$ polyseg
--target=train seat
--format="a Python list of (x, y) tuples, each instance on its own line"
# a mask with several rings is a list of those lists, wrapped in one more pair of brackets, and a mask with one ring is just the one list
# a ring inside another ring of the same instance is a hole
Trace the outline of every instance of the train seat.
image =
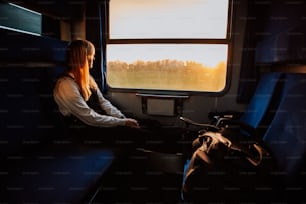
[[(306, 145), (305, 141), (306, 113), (305, 109), (306, 99), (305, 88), (306, 78), (306, 74), (292, 73), (284, 73), (280, 74), (268, 73), (269, 77), (261, 78), (268, 81), (267, 86), (273, 95), (268, 94), (267, 90), (264, 90), (264, 95), (260, 96), (258, 87), (252, 100), (264, 101), (264, 103), (256, 103), (252, 101), (249, 106), (250, 110), (245, 113), (247, 117), (242, 116), (243, 120), (234, 122), (227, 117), (223, 122), (227, 124), (221, 124), (220, 120), (218, 125), (234, 124), (242, 127), (245, 123), (250, 129), (263, 126), (266, 129), (263, 135), (260, 136), (271, 153), (273, 164), (273, 168), (268, 168), (265, 170), (263, 184), (259, 178), (256, 179), (256, 184), (253, 191), (248, 193), (245, 199), (259, 199), (257, 195), (264, 195), (264, 199), (268, 201), (289, 201), (293, 198), (297, 197), (301, 197), (303, 189), (305, 189), (305, 166)], [(202, 202), (203, 200), (202, 191), (192, 191), (182, 196), (189, 201)], [(207, 182), (213, 182), (199, 172), (197, 179), (204, 185), (196, 186), (196, 189), (203, 188), (208, 185)], [(211, 128), (206, 124), (199, 124), (190, 120), (186, 119), (183, 121), (205, 128)], [(267, 87), (260, 83), (264, 81), (260, 81), (259, 87)], [(225, 184), (221, 182), (218, 184), (222, 188)], [(237, 192), (243, 194), (243, 189)], [(189, 161), (185, 164), (187, 169)], [(273, 86), (268, 84), (273, 81)], [(262, 97), (262, 96), (270, 95), (270, 97)], [(206, 198), (216, 200), (217, 198)], [(266, 104), (263, 108), (261, 104)], [(237, 194), (229, 193), (233, 196)], [(264, 109), (266, 111), (260, 112)], [(269, 123), (263, 123), (269, 121)], [(248, 116), (253, 115), (253, 117)]]
[(56, 78), (65, 70), (61, 65), (63, 57), (61, 51), (66, 42), (48, 38), (17, 33), (0, 29), (1, 37), (0, 42), (1, 46), (0, 55), (1, 63), (0, 76), (0, 91), (1, 95), (0, 106), (0, 126), (1, 130), (0, 137), (0, 203), (83, 203), (89, 201), (103, 182), (103, 179), (120, 154), (117, 150), (111, 147), (103, 147), (92, 144), (79, 144), (72, 142), (59, 118), (58, 108), (53, 98), (53, 90)]
[[(246, 108), (245, 112), (241, 113), (230, 111), (223, 113), (211, 113), (209, 118), (213, 119), (207, 123), (199, 123), (188, 118), (184, 117), (179, 117), (185, 124), (186, 128), (186, 132), (184, 138), (188, 146), (194, 141), (198, 134), (198, 131), (202, 129), (211, 130), (212, 127), (215, 132), (217, 126), (217, 130), (221, 126), (232, 125), (233, 127), (237, 127), (241, 128), (240, 131), (242, 131), (246, 134), (252, 133), (258, 135), (256, 136), (262, 137), (272, 119), (276, 109), (279, 103), (279, 101), (283, 87), (283, 79), (284, 75), (280, 72), (270, 72), (262, 75), (260, 80), (252, 97), (250, 102)], [(191, 153), (188, 151), (194, 151), (188, 147), (184, 146), (185, 153), (189, 158)], [(195, 131), (190, 131), (191, 127), (192, 124), (192, 127), (196, 127)]]
[[(254, 128), (270, 150), (277, 162), (279, 174), (283, 175), (282, 179), (285, 184), (295, 184), (295, 182), (299, 181), (305, 170), (305, 164), (306, 146), (304, 133), (306, 129), (305, 123), (306, 119), (305, 108), (306, 110), (306, 91), (305, 87), (306, 79), (306, 74), (302, 73), (273, 73), (268, 73), (259, 84), (253, 97), (251, 102), (248, 107), (246, 112), (240, 118), (241, 124), (246, 124)], [(270, 78), (269, 83), (266, 78)], [(278, 80), (278, 84), (274, 83)], [(272, 93), (273, 90), (273, 95), (267, 93)]]
[[(276, 159), (278, 166), (279, 174), (284, 175), (285, 183), (296, 185), (296, 182), (302, 181), (305, 170), (306, 148), (306, 138), (305, 134), (306, 130), (306, 74), (291, 73), (287, 73), (285, 79), (285, 89), (286, 94), (283, 96), (278, 109), (266, 133), (263, 138), (264, 141), (270, 149)], [(305, 183), (301, 185), (305, 187)]]

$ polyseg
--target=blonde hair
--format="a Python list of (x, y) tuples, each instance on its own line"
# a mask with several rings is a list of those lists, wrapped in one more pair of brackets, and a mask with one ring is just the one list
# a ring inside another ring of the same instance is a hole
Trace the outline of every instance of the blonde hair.
[(89, 71), (89, 67), (87, 57), (93, 53), (95, 48), (93, 44), (90, 41), (79, 39), (70, 42), (67, 49), (67, 59), (68, 71), (69, 71), (74, 75), (76, 83), (80, 86), (80, 91), (86, 102), (88, 100), (91, 95), (91, 91), (90, 88), (95, 88), (96, 90), (97, 86), (94, 80), (91, 76)]

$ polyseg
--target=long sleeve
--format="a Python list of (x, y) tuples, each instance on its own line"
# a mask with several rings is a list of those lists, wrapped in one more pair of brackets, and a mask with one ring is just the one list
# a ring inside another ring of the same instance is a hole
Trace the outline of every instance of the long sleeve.
[(97, 94), (99, 102), (99, 103), (101, 107), (108, 115), (113, 116), (119, 118), (125, 118), (125, 117), (121, 112), (121, 111), (111, 104), (110, 101), (104, 98), (100, 90), (101, 89), (97, 89)]
[(73, 80), (68, 77), (63, 77), (58, 80), (54, 89), (54, 99), (58, 106), (61, 113), (65, 116), (73, 115), (85, 123), (92, 126), (103, 127), (108, 127), (121, 126), (125, 125), (125, 119), (123, 119), (124, 115), (106, 99), (103, 97), (102, 93), (98, 90), (97, 92), (99, 96), (99, 102), (101, 106), (109, 115), (102, 115), (96, 112), (91, 108), (87, 104), (81, 95), (79, 89), (78, 85)]

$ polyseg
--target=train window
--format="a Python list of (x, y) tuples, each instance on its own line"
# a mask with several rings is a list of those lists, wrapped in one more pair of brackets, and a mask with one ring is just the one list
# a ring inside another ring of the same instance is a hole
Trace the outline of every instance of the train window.
[(226, 79), (228, 59), (229, 45), (228, 25), (230, 9), (229, 0), (208, 0), (204, 1), (198, 0), (149, 0), (145, 1), (141, 0), (109, 0), (108, 35), (106, 45), (106, 54), (107, 70), (106, 74), (108, 85), (113, 88), (154, 90), (175, 91), (210, 92), (221, 92), (226, 87)]
[(41, 35), (42, 31), (42, 17), (41, 13), (36, 12), (26, 8), (10, 3), (4, 3), (0, 2), (0, 28), (2, 28), (16, 31), (31, 34), (37, 35)]

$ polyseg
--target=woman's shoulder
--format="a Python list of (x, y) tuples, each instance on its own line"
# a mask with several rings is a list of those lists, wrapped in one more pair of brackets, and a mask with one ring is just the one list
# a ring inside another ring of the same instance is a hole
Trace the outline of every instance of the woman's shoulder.
[(59, 83), (65, 82), (70, 83), (75, 80), (74, 79), (70, 74), (69, 74), (65, 72), (60, 75), (58, 77), (56, 82)]
[(74, 89), (78, 87), (73, 78), (69, 75), (64, 75), (64, 74), (59, 77), (58, 78), (55, 85), (57, 88), (58, 89)]
[(67, 72), (63, 72), (65, 73), (60, 74), (58, 78), (59, 80), (62, 79), (68, 79), (66, 78), (73, 80), (74, 80), (74, 77), (70, 74)]

